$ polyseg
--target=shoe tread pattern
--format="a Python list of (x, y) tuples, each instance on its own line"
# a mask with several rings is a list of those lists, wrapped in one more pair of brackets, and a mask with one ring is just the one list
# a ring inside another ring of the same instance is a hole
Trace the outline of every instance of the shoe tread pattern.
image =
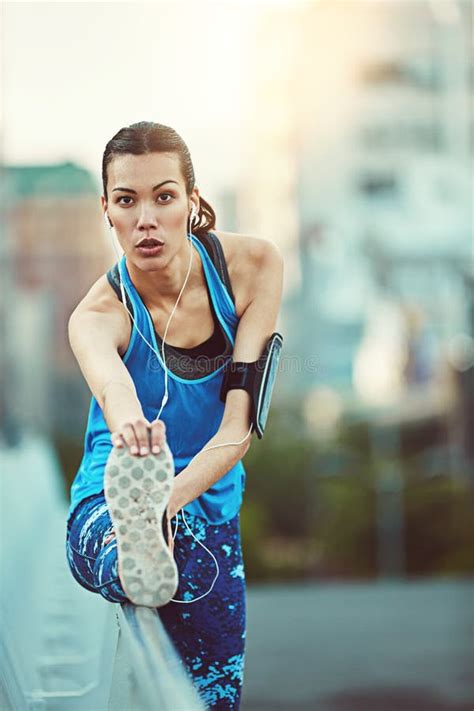
[(104, 481), (104, 493), (117, 541), (118, 571), (123, 589), (130, 601), (137, 605), (152, 607), (160, 607), (167, 604), (174, 595), (178, 587), (178, 571), (175, 561), (163, 534), (162, 524), (171, 492), (174, 475), (174, 461), (169, 447), (165, 444), (158, 455), (132, 456), (128, 449), (113, 447), (105, 468)]

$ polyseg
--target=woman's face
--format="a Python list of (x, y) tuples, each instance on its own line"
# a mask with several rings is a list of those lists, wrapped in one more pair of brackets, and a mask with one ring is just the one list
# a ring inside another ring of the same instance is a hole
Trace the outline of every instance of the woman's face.
[[(107, 184), (108, 204), (102, 195), (102, 206), (107, 212), (116, 232), (117, 237), (127, 257), (140, 268), (146, 271), (166, 265), (186, 242), (189, 216), (193, 201), (197, 211), (199, 207), (198, 188), (194, 188), (190, 196), (186, 195), (185, 183), (181, 171), (177, 153), (154, 153), (139, 155), (127, 154), (114, 157), (108, 167), (108, 180)], [(137, 246), (145, 240), (149, 244), (148, 248)], [(160, 249), (152, 246), (162, 242)]]

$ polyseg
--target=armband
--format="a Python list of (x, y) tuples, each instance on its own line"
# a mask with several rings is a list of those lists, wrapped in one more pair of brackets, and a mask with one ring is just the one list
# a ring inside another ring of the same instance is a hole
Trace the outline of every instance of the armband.
[(228, 361), (223, 370), (224, 376), (221, 388), (220, 397), (221, 401), (225, 402), (228, 391), (234, 389), (243, 389), (250, 393), (251, 399), (251, 422), (260, 440), (263, 436), (267, 419), (281, 353), (283, 341), (281, 334), (274, 332), (265, 345), (264, 351), (258, 360), (249, 363)]

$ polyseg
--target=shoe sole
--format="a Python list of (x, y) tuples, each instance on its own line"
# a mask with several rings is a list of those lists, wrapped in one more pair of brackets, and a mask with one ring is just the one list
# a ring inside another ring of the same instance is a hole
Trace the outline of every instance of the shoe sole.
[(165, 444), (158, 455), (132, 456), (128, 449), (113, 447), (106, 464), (104, 476), (104, 494), (115, 533), (117, 543), (118, 573), (123, 589), (130, 601), (137, 605), (152, 607), (159, 607), (168, 603), (178, 588), (178, 572), (176, 564), (163, 534), (163, 519), (170, 496), (174, 477), (174, 461), (169, 447)]

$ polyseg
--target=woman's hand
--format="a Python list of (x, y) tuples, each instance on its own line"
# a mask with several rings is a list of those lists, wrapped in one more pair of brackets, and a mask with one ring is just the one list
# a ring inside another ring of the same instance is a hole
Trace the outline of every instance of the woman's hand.
[[(172, 520), (178, 513), (181, 507), (174, 503), (173, 492), (172, 493), (168, 505), (166, 513), (167, 519), (168, 545), (172, 554), (174, 550), (174, 541), (172, 531)], [(173, 526), (174, 529), (176, 525), (176, 521)]]
[(187, 503), (189, 503), (182, 488), (180, 480), (179, 481), (179, 475), (174, 477), (170, 496), (167, 507), (167, 516), (169, 520), (173, 519)]
[(173, 489), (168, 504), (167, 510), (167, 514), (168, 520), (173, 519), (179, 513), (183, 506), (183, 503), (179, 500)]
[(171, 552), (171, 554), (173, 554), (174, 548), (174, 540), (171, 527), (171, 522), (170, 518), (167, 518), (167, 526), (168, 546)]
[(113, 444), (117, 447), (121, 447), (128, 446), (132, 455), (146, 455), (150, 453), (159, 454), (161, 447), (165, 445), (166, 439), (165, 433), (166, 429), (165, 423), (161, 420), (156, 420), (149, 422), (145, 417), (141, 416), (124, 422), (120, 426), (111, 436)]

